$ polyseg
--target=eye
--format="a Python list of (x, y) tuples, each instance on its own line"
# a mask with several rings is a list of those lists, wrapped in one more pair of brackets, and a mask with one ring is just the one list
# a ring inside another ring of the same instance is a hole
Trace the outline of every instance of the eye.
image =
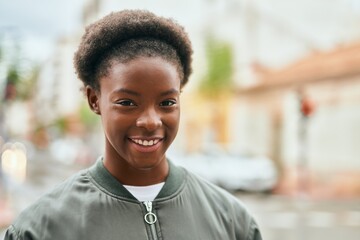
[(136, 105), (133, 101), (129, 100), (121, 100), (115, 103), (123, 106), (136, 106)]
[(160, 106), (166, 106), (164, 107), (171, 106), (172, 106), (176, 104), (176, 101), (174, 100), (164, 100), (166, 101), (162, 101), (160, 104)]

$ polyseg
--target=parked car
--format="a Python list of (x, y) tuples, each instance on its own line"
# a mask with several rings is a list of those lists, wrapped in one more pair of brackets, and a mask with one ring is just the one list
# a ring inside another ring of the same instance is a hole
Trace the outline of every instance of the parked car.
[(273, 189), (277, 181), (278, 176), (275, 165), (272, 160), (264, 156), (253, 156), (216, 150), (215, 148), (205, 151), (193, 154), (170, 154), (169, 158), (176, 164), (182, 166), (201, 177), (205, 178), (209, 181), (232, 191), (237, 190), (241, 190), (255, 192), (265, 192)]

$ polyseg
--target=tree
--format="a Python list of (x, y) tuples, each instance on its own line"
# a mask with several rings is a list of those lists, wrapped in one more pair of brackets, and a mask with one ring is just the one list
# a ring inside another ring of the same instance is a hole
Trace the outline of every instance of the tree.
[(209, 35), (206, 40), (206, 49), (207, 71), (199, 86), (200, 94), (205, 97), (205, 101), (210, 115), (210, 122), (209, 122), (214, 139), (210, 139), (210, 141), (214, 141), (219, 144), (226, 145), (229, 139), (229, 109), (233, 83), (232, 79), (233, 75), (233, 54), (231, 45), (227, 42), (221, 41)]
[(206, 40), (206, 52), (207, 68), (207, 72), (202, 81), (200, 85), (200, 90), (202, 93), (209, 94), (214, 97), (214, 95), (218, 95), (224, 92), (228, 92), (232, 88), (233, 84), (232, 80), (233, 70), (233, 55), (231, 45), (225, 42), (215, 39), (213, 36), (209, 35)]

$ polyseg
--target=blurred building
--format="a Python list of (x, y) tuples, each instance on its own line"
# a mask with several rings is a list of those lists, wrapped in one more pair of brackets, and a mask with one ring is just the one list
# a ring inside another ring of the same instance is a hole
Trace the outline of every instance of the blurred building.
[[(18, 29), (10, 27), (3, 27), (0, 31), (0, 139), (8, 140), (11, 135), (16, 136), (21, 136), (27, 133), (30, 128), (31, 120), (30, 105), (28, 101), (23, 101), (19, 95), (21, 95), (18, 90), (17, 87), (22, 79), (26, 77), (30, 74), (29, 63), (23, 58), (22, 47), (23, 34)], [(2, 141), (0, 141), (0, 146), (1, 148)]]
[[(181, 151), (200, 151), (208, 144), (217, 144), (227, 149), (235, 149), (239, 152), (270, 156), (277, 163), (279, 170), (297, 167), (301, 158), (306, 158), (307, 167), (316, 172), (328, 174), (338, 171), (350, 171), (358, 173), (360, 168), (359, 94), (359, 60), (356, 55), (359, 51), (360, 27), (360, 3), (356, 0), (313, 1), (309, 0), (293, 2), (284, 0), (272, 1), (235, 0), (223, 1), (219, 0), (179, 1), (159, 0), (155, 2), (143, 0), (126, 1), (106, 0), (86, 0), (81, 14), (84, 26), (113, 11), (138, 8), (147, 9), (163, 16), (174, 18), (188, 31), (194, 47), (194, 72), (183, 94), (182, 105), (182, 120), (179, 133), (174, 145), (175, 149)], [(84, 29), (80, 29), (75, 34), (61, 38), (54, 53), (54, 59), (44, 64), (40, 81), (36, 113), (47, 121), (77, 111), (81, 101), (80, 82), (76, 78), (72, 64), (72, 57)], [(232, 79), (235, 84), (234, 90), (223, 95), (203, 98), (197, 89), (207, 71), (205, 41), (209, 34), (231, 45), (232, 49), (234, 70)], [(303, 124), (300, 110), (299, 91), (315, 102), (315, 112)], [(306, 137), (301, 138), (302, 127), (306, 128)], [(306, 154), (301, 153), (306, 146)]]
[(81, 82), (78, 80), (73, 67), (73, 61), (72, 63), (73, 56), (79, 42), (80, 34), (76, 33), (74, 35), (68, 36), (64, 36), (57, 41), (53, 55), (42, 67), (38, 82), (37, 92), (35, 100), (36, 107), (35, 113), (40, 121), (45, 125), (50, 123), (61, 116), (71, 115), (78, 110), (83, 96), (80, 90), (81, 86)]
[[(272, 70), (258, 69), (258, 75), (259, 83), (251, 87), (239, 89), (238, 94), (241, 107), (247, 114), (247, 124), (243, 125), (241, 138), (239, 142), (246, 142), (253, 146), (257, 146), (257, 150), (262, 149), (275, 159), (283, 169), (295, 168), (305, 163), (308, 171), (316, 176), (315, 181), (324, 181), (330, 183), (342, 178), (353, 185), (353, 190), (359, 193), (360, 187), (358, 183), (360, 172), (360, 80), (360, 42), (338, 48), (331, 51), (315, 53), (280, 70)], [(308, 116), (306, 121), (302, 120), (300, 94), (305, 95), (314, 105), (314, 113)], [(246, 131), (251, 129), (262, 129), (258, 132)], [(346, 179), (351, 176), (355, 177), (351, 180)], [(305, 129), (306, 135), (301, 134)], [(306, 153), (302, 153), (305, 149)]]

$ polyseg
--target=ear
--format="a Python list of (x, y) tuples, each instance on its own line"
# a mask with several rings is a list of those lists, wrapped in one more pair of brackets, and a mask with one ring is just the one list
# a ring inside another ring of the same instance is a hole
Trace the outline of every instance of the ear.
[(99, 115), (101, 115), (101, 113), (99, 105), (99, 92), (91, 87), (92, 86), (86, 86), (86, 89), (85, 89), (88, 102), (90, 109), (95, 113)]

